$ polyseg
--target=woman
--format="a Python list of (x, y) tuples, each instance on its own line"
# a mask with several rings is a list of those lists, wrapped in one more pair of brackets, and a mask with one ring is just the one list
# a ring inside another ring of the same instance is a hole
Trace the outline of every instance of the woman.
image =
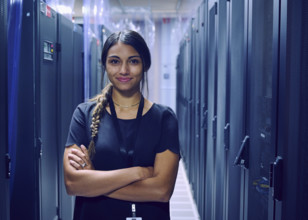
[(74, 112), (64, 154), (64, 167), (65, 183), (68, 194), (76, 196), (74, 219), (104, 219), (111, 220), (130, 219), (134, 217), (140, 217), (144, 220), (153, 219), (170, 219), (169, 206), (169, 201), (174, 189), (180, 155), (179, 148), (177, 119), (170, 108), (154, 103), (144, 98), (141, 92), (141, 87), (146, 78), (146, 74), (151, 64), (150, 52), (143, 38), (137, 33), (133, 31), (123, 31), (111, 35), (106, 41), (103, 48), (101, 60), (111, 83), (105, 87), (102, 92), (90, 101), (79, 105)]

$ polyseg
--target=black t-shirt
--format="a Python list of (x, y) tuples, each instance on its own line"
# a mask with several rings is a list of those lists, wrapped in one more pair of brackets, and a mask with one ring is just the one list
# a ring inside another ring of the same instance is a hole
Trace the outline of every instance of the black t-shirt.
[[(132, 166), (141, 166), (145, 167), (154, 165), (155, 157), (157, 153), (161, 153), (168, 149), (173, 152), (180, 155), (178, 132), (178, 125), (176, 117), (171, 108), (154, 103), (147, 113), (143, 115), (135, 142), (131, 140), (134, 133), (136, 119), (128, 119), (130, 120), (118, 119), (118, 120), (125, 143), (135, 143)], [(115, 127), (112, 120), (112, 116), (105, 110), (100, 121), (99, 130), (95, 146), (96, 153), (92, 161), (96, 170), (113, 170), (130, 167), (120, 151), (119, 142)], [(132, 202), (113, 199), (104, 196), (92, 197), (89, 198), (77, 196), (75, 202), (74, 219), (89, 219), (124, 220), (132, 215), (131, 208)], [(91, 131), (90, 126), (91, 124), (92, 112), (95, 106), (95, 102), (87, 102), (79, 105), (73, 114), (66, 146), (70, 146), (74, 144), (80, 146), (81, 144), (88, 146), (91, 139)], [(169, 203), (153, 202), (135, 202), (137, 217), (141, 217), (145, 220), (170, 219), (169, 207)]]

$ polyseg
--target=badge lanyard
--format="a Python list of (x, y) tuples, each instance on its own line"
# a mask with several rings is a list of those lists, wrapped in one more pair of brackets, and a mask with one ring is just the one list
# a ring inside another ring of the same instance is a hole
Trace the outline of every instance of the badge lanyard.
[(124, 137), (123, 137), (117, 117), (114, 104), (112, 99), (111, 97), (109, 101), (112, 118), (117, 134), (120, 145), (120, 151), (122, 155), (127, 156), (128, 156), (128, 165), (131, 166), (132, 166), (134, 151), (135, 146), (138, 132), (140, 126), (144, 104), (144, 98), (141, 94), (141, 98), (140, 103), (138, 109), (135, 125), (136, 125), (133, 134), (133, 142), (130, 144), (133, 146), (130, 146), (126, 149), (124, 141)]

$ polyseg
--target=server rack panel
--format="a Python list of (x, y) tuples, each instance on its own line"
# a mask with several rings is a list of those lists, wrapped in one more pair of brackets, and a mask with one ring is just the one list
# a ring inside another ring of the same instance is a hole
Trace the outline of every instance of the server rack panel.
[[(307, 172), (306, 168), (308, 163), (307, 158), (307, 124), (307, 97), (307, 45), (308, 41), (307, 34), (307, 16), (308, 6), (306, 1), (289, 1), (281, 0), (280, 14), (281, 16), (280, 21), (280, 51), (284, 53), (280, 55), (279, 78), (279, 107), (284, 107), (283, 116), (279, 112), (278, 120), (282, 119), (284, 121), (278, 121), (278, 130), (278, 134), (277, 157), (282, 157), (283, 166), (281, 170), (282, 178), (277, 180), (278, 189), (273, 189), (281, 192), (280, 198), (275, 196), (276, 206), (280, 212), (277, 216), (284, 220), (292, 218), (301, 219), (305, 219), (308, 217), (306, 204), (307, 196)], [(280, 94), (283, 90), (284, 93)]]
[(216, 178), (215, 207), (216, 219), (224, 219), (226, 215), (226, 195), (228, 172), (227, 174), (228, 153), (225, 146), (225, 127), (229, 120), (226, 118), (227, 108), (227, 96), (229, 96), (229, 93), (227, 93), (228, 77), (227, 79), (228, 51), (228, 37), (227, 26), (228, 22), (227, 11), (230, 8), (227, 8), (227, 1), (223, 0), (217, 2), (217, 67), (217, 140), (215, 168)]
[(200, 109), (199, 107), (200, 120), (199, 124), (200, 126), (200, 152), (197, 160), (199, 160), (199, 173), (196, 175), (199, 175), (199, 195), (198, 193), (199, 200), (198, 209), (201, 220), (205, 215), (205, 196), (204, 198), (205, 192), (205, 186), (206, 154), (207, 132), (207, 114), (208, 110), (207, 105), (207, 63), (206, 42), (207, 36), (206, 32), (207, 28), (207, 5), (204, 1), (200, 6), (199, 25), (200, 44), (199, 46), (201, 50), (200, 53)]
[(230, 50), (230, 83), (231, 81), (230, 90), (230, 137), (229, 164), (229, 192), (228, 199), (229, 197), (228, 218), (231, 219), (243, 219), (244, 191), (243, 185), (244, 183), (245, 171), (238, 168), (234, 167), (234, 161), (239, 152), (241, 143), (245, 136), (245, 106), (244, 106), (246, 98), (245, 99), (246, 92), (244, 88), (245, 86), (245, 79), (246, 49), (246, 41), (245, 37), (246, 35), (245, 30), (247, 31), (245, 24), (245, 0), (239, 1), (231, 1), (231, 11), (230, 15), (231, 19), (230, 30), (230, 38), (231, 36), (230, 45), (231, 45)]
[(82, 55), (83, 47), (83, 35), (82, 28), (71, 21), (62, 15), (58, 13), (57, 36), (57, 53), (58, 57), (57, 70), (58, 80), (57, 84), (58, 88), (58, 109), (59, 117), (58, 132), (57, 136), (59, 137), (57, 147), (58, 145), (58, 172), (59, 178), (58, 185), (59, 201), (58, 214), (61, 219), (72, 219), (74, 201), (74, 197), (67, 195), (64, 183), (63, 163), (62, 159), (63, 155), (71, 119), (74, 110), (79, 103), (83, 102), (83, 93), (84, 95), (83, 86), (83, 59)]
[(216, 49), (217, 41), (217, 4), (214, 4), (212, 8), (209, 11), (208, 17), (209, 21), (208, 32), (208, 39), (210, 43), (208, 49), (208, 83), (208, 95), (207, 99), (208, 101), (208, 134), (206, 156), (206, 180), (205, 207), (206, 219), (215, 219), (215, 177), (215, 161), (216, 139), (216, 129), (217, 117), (216, 106), (217, 98), (216, 94), (217, 86), (217, 47)]
[(21, 217), (29, 219), (54, 219), (58, 218), (71, 219), (73, 208), (73, 198), (66, 195), (65, 188), (63, 182), (62, 160), (65, 142), (72, 113), (78, 103), (83, 102), (83, 59), (82, 55), (83, 41), (82, 28), (74, 25), (70, 21), (59, 15), (45, 3), (40, 1), (31, 2), (25, 1), (23, 5), (23, 21), (21, 27), (21, 39), (19, 71), (14, 83), (10, 84), (10, 88), (16, 95), (16, 104), (11, 110), (17, 114), (12, 114), (16, 120), (16, 128), (11, 136), (10, 152), (12, 152), (12, 176), (10, 186), (11, 196), (10, 207), (11, 219), (20, 219)]
[[(248, 130), (250, 138), (249, 161), (249, 175), (248, 186), (247, 216), (248, 219), (266, 219), (269, 214), (269, 179), (270, 165), (275, 159), (275, 146), (272, 142), (272, 124), (273, 118), (277, 116), (272, 114), (273, 99), (272, 94), (273, 66), (278, 64), (273, 62), (273, 56), (272, 52), (273, 44), (273, 1), (251, 1), (252, 12), (249, 19), (251, 21), (249, 29), (248, 43), (248, 79), (247, 86), (249, 90), (249, 99), (247, 105), (249, 106), (248, 119)], [(255, 211), (257, 208), (258, 212)]]
[(199, 6), (196, 21), (196, 29), (195, 33), (196, 43), (195, 49), (196, 47), (196, 60), (195, 58), (196, 64), (195, 63), (196, 67), (195, 90), (195, 114), (194, 112), (195, 117), (194, 120), (195, 120), (194, 124), (195, 130), (195, 153), (194, 158), (196, 158), (195, 163), (195, 173), (196, 191), (195, 196), (198, 206), (198, 210), (201, 208), (199, 204), (201, 204), (201, 200), (200, 193), (201, 195), (200, 180), (200, 159), (198, 159), (200, 155), (200, 124), (201, 126), (200, 119), (201, 115), (200, 114), (200, 107), (201, 99), (200, 101), (201, 85), (201, 64), (202, 66), (201, 59), (201, 24), (200, 26), (201, 20), (201, 16), (202, 10)]
[(38, 63), (39, 61), (39, 71), (36, 73), (39, 74), (40, 80), (39, 84), (35, 86), (40, 88), (39, 98), (38, 102), (40, 107), (39, 110), (39, 117), (36, 118), (39, 127), (36, 128), (40, 130), (41, 149), (40, 154), (40, 219), (53, 219), (57, 217), (58, 195), (58, 163), (59, 159), (58, 154), (59, 135), (58, 137), (59, 117), (58, 98), (61, 93), (58, 88), (58, 83), (59, 77), (57, 74), (57, 63), (58, 59), (56, 51), (57, 39), (57, 13), (47, 5), (41, 2), (40, 7), (40, 11), (38, 16), (39, 22), (39, 46), (38, 46), (40, 53)]
[(8, 83), (7, 74), (8, 73), (7, 66), (7, 5), (7, 1), (1, 1), (0, 4), (0, 66), (0, 97), (1, 101), (0, 112), (0, 136), (1, 134), (0, 143), (0, 162), (1, 166), (0, 171), (0, 193), (2, 198), (0, 202), (0, 219), (6, 220), (10, 219), (9, 210), (9, 186), (10, 168), (10, 164), (8, 152), (8, 134), (7, 130), (8, 126), (8, 94), (7, 81)]
[(101, 53), (100, 48), (99, 41), (97, 38), (93, 37), (91, 38), (90, 47), (90, 72), (90, 98), (94, 97), (97, 94), (101, 92), (102, 88), (102, 69), (100, 59), (100, 55)]
[[(11, 167), (12, 168), (10, 182), (10, 219), (20, 219), (21, 217), (31, 219), (39, 219), (39, 198), (38, 169), (38, 164), (39, 148), (34, 137), (35, 133), (35, 110), (34, 83), (36, 79), (34, 74), (35, 70), (35, 66), (33, 66), (35, 54), (34, 51), (34, 19), (36, 15), (33, 2), (23, 2), (22, 9), (22, 24), (19, 30), (16, 34), (20, 34), (20, 47), (15, 50), (20, 50), (19, 61), (17, 64), (19, 71), (14, 73), (14, 79), (12, 79), (8, 86), (11, 103), (10, 107), (9, 116), (11, 119), (9, 126), (9, 150), (12, 162)], [(13, 71), (9, 74), (13, 75)]]
[(73, 104), (76, 105), (81, 102), (84, 101), (84, 62), (83, 35), (83, 31), (82, 27), (78, 25), (74, 25), (73, 30), (73, 39), (74, 57), (73, 68), (74, 74), (73, 93), (74, 95), (73, 100)]
[[(298, 190), (297, 207), (296, 213), (298, 213), (297, 219), (308, 219), (308, 213), (305, 211), (306, 207), (305, 202), (308, 197), (308, 173), (306, 168), (308, 164), (308, 157), (307, 159), (308, 151), (308, 128), (307, 130), (308, 120), (307, 116), (308, 108), (308, 69), (308, 63), (306, 62), (308, 59), (308, 34), (307, 30), (308, 22), (308, 1), (296, 1), (296, 7), (293, 8), (294, 15), (296, 15), (298, 10), (301, 10), (301, 17), (296, 20), (295, 23), (301, 23), (301, 31), (295, 30), (296, 32), (290, 31), (296, 33), (301, 33), (301, 40), (298, 42), (298, 38), (294, 38), (294, 41), (301, 45), (301, 50), (300, 54), (301, 58), (297, 57), (293, 65), (298, 65), (297, 60), (301, 60), (300, 69), (300, 82), (298, 81), (296, 82), (300, 84), (300, 101), (299, 107), (300, 111), (299, 118), (299, 133), (300, 137), (299, 142), (299, 160), (298, 167), (299, 171), (298, 180), (299, 185)], [(290, 27), (294, 27), (292, 23)], [(294, 53), (298, 53), (297, 49)], [(295, 98), (298, 94), (294, 94)], [(295, 86), (297, 85), (295, 82)], [(297, 21), (300, 20), (301, 22)]]

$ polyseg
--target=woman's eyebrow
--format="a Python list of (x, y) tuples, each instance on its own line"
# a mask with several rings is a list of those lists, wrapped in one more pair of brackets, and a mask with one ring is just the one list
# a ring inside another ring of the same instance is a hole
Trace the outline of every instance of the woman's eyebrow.
[[(116, 55), (111, 55), (107, 57), (110, 58), (116, 58), (120, 59), (120, 57)], [(140, 58), (142, 58), (138, 55), (136, 55), (128, 57), (128, 59), (137, 58), (135, 57)]]
[(108, 58), (116, 58), (121, 59), (119, 57), (115, 55), (110, 55), (112, 56), (108, 56)]
[(135, 57), (140, 58), (140, 56), (138, 55), (133, 55), (135, 56), (130, 56), (129, 59), (133, 58), (137, 58)]

